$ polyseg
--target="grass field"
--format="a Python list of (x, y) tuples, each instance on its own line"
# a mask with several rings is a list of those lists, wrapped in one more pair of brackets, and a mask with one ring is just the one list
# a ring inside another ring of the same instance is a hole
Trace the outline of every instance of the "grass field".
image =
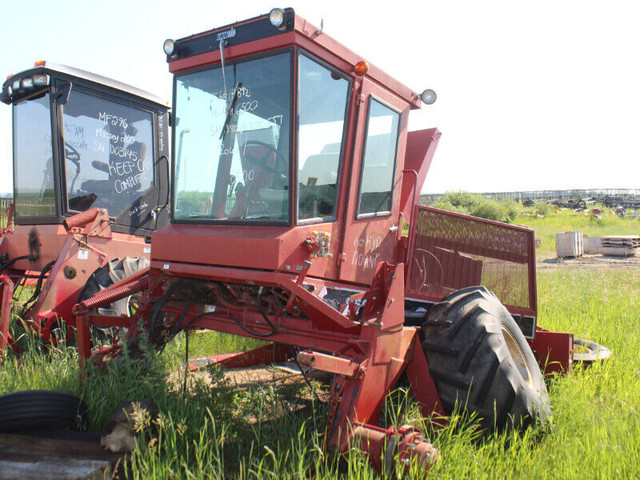
[[(28, 346), (26, 357), (19, 362), (10, 357), (0, 372), (0, 393), (32, 388), (60, 389), (81, 395), (90, 407), (91, 429), (97, 429), (122, 400), (153, 398), (162, 413), (151, 434), (134, 453), (128, 466), (129, 478), (377, 478), (362, 454), (354, 450), (342, 460), (321, 450), (326, 404), (317, 400), (305, 382), (281, 385), (271, 383), (239, 390), (230, 387), (219, 370), (211, 370), (204, 378), (189, 377), (185, 391), (182, 377), (169, 379), (166, 373), (175, 371), (184, 357), (185, 338), (181, 335), (159, 356), (151, 354), (140, 360), (127, 359), (111, 362), (106, 371), (93, 371), (84, 384), (79, 383), (76, 353), (73, 347), (44, 350), (33, 343)], [(608, 361), (585, 368), (576, 368), (570, 376), (551, 378), (548, 384), (554, 414), (551, 427), (484, 436), (478, 432), (476, 421), (456, 415), (446, 428), (434, 430), (419, 414), (410, 394), (402, 387), (389, 396), (381, 424), (413, 424), (422, 428), (440, 451), (441, 459), (428, 477), (447, 479), (477, 478), (594, 479), (640, 478), (640, 315), (640, 271), (603, 269), (585, 270), (563, 268), (540, 271), (538, 278), (539, 324), (547, 329), (572, 332), (578, 337), (589, 338), (610, 348), (614, 354)], [(535, 226), (544, 242), (558, 231), (582, 230), (591, 220), (564, 213), (544, 219), (521, 216)], [(222, 351), (232, 351), (239, 346), (233, 338), (211, 334), (191, 336), (189, 356)], [(593, 227), (592, 234), (622, 233), (619, 226), (640, 226), (640, 221), (614, 218)], [(313, 383), (321, 400), (327, 387)], [(412, 471), (411, 476), (420, 477), (419, 472)]]
[(555, 254), (555, 233), (560, 232), (568, 232), (579, 231), (590, 236), (615, 235), (640, 235), (640, 217), (618, 217), (610, 210), (605, 209), (599, 218), (584, 211), (580, 212), (568, 209), (556, 210), (545, 216), (536, 216), (533, 208), (523, 210), (515, 222), (533, 228), (536, 232), (536, 237), (541, 239), (541, 245), (536, 252), (540, 255), (546, 256)]

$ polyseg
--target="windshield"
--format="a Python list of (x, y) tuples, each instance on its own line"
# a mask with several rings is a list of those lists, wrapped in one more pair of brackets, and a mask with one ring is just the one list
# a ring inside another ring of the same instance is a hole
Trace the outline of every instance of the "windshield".
[(13, 109), (14, 141), (14, 199), (17, 216), (55, 216), (56, 212), (54, 183), (50, 103), (49, 94), (39, 98), (20, 102), (14, 105)]
[(83, 211), (91, 207), (106, 208), (111, 217), (117, 217), (130, 209), (153, 185), (153, 165), (152, 116), (151, 112), (72, 90), (69, 100), (63, 107), (66, 186), (69, 211)]
[(175, 130), (174, 194), (173, 217), (179, 220), (218, 220), (235, 222), (252, 221), (271, 223), (289, 222), (290, 200), (290, 142), (289, 135), (291, 123), (291, 53), (281, 53), (276, 55), (226, 65), (224, 71), (219, 67), (177, 77), (175, 88)]

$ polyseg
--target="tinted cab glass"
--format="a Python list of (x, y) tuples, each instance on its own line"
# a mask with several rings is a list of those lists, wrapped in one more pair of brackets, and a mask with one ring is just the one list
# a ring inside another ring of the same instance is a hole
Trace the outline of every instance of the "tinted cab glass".
[(17, 216), (25, 216), (55, 219), (56, 215), (56, 199), (55, 194), (50, 102), (49, 95), (45, 95), (32, 100), (25, 100), (14, 105), (13, 112), (14, 135), (13, 139), (14, 157), (14, 203)]
[(152, 118), (152, 112), (76, 91), (72, 91), (69, 100), (63, 107), (65, 169), (67, 202), (68, 210), (78, 212), (93, 207), (106, 208), (112, 217), (120, 217), (137, 206), (154, 184), (153, 160), (154, 156)]
[(168, 221), (168, 191), (168, 108), (140, 90), (85, 72), (87, 78), (77, 78), (55, 70), (36, 69), (19, 74), (13, 78), (25, 80), (43, 79), (43, 84), (37, 88), (15, 90), (9, 95), (3, 95), (2, 101), (13, 105), (14, 195), (16, 224), (27, 225), (60, 223), (62, 219), (94, 207), (105, 209), (114, 220), (112, 227), (115, 231), (146, 234)]

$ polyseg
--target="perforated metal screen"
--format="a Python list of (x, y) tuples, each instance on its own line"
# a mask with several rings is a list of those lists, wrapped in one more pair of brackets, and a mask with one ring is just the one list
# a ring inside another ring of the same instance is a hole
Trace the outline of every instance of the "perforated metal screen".
[(449, 293), (468, 286), (483, 285), (496, 294), (501, 301), (515, 313), (536, 316), (535, 253), (535, 239), (533, 230), (440, 210), (429, 207), (418, 206), (410, 233), (410, 244), (411, 252), (408, 261), (407, 297), (438, 301)]

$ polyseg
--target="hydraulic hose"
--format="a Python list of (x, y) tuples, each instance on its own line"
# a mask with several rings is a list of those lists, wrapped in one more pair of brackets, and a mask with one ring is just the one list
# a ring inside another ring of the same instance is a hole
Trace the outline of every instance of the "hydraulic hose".
[(180, 278), (180, 279), (173, 283), (169, 287), (157, 304), (155, 306), (151, 316), (150, 323), (150, 330), (149, 334), (151, 339), (157, 344), (160, 345), (160, 342), (156, 334), (157, 323), (160, 312), (168, 300), (171, 296), (184, 281), (184, 278)]
[(267, 338), (272, 336), (276, 332), (275, 328), (271, 322), (267, 320), (272, 331), (268, 333), (261, 333), (253, 331), (242, 324), (230, 311), (224, 312), (218, 312), (212, 311), (210, 312), (204, 312), (197, 315), (192, 318), (186, 326), (188, 327), (191, 323), (198, 319), (203, 317), (216, 315), (230, 318), (237, 326), (250, 335), (261, 338)]
[(25, 303), (21, 312), (19, 316), (23, 317), (27, 311), (31, 308), (32, 304), (37, 298), (42, 290), (42, 286), (44, 279), (45, 275), (50, 271), (57, 261), (57, 259), (50, 262), (44, 266), (38, 277), (37, 283), (33, 293), (31, 297)]
[(0, 265), (0, 273), (4, 272), (3, 271), (14, 263), (21, 260), (30, 259), (34, 258), (30, 255), (26, 255), (24, 256), (16, 257), (5, 262), (4, 264)]
[[(187, 327), (196, 320), (203, 317), (216, 315), (230, 318), (237, 326), (250, 335), (255, 337), (264, 338), (270, 337), (276, 333), (276, 328), (265, 313), (262, 304), (262, 289), (260, 289), (257, 296), (257, 307), (260, 314), (270, 329), (270, 332), (266, 333), (257, 332), (245, 326), (236, 316), (232, 314), (228, 305), (224, 305), (227, 307), (227, 312), (217, 312), (213, 311), (200, 313), (191, 318), (187, 324), (183, 326), (184, 319), (194, 302), (193, 298), (188, 302), (182, 310), (171, 335), (173, 337), (183, 328)], [(182, 278), (172, 284), (163, 295), (159, 301), (155, 306), (150, 319), (150, 330), (149, 335), (153, 342), (160, 346), (161, 343), (156, 332), (158, 324), (158, 318), (161, 311), (165, 304), (182, 283), (186, 279)]]

